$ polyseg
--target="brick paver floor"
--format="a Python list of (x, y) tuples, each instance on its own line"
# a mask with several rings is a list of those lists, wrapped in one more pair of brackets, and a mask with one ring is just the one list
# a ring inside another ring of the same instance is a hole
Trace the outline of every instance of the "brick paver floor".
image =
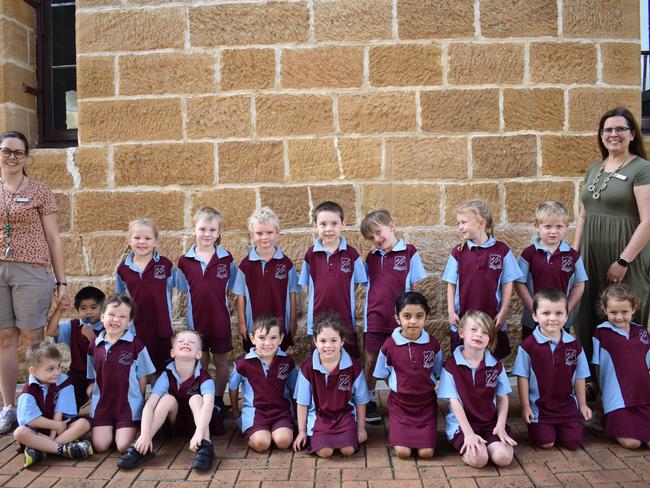
[[(192, 456), (185, 443), (173, 439), (156, 441), (156, 457), (141, 469), (123, 471), (116, 468), (117, 453), (98, 455), (80, 462), (67, 461), (51, 456), (38, 466), (22, 471), (23, 456), (16, 451), (12, 436), (0, 436), (0, 485), (7, 487), (55, 488), (124, 488), (131, 486), (138, 488), (190, 488), (219, 487), (294, 488), (321, 487), (344, 488), (479, 487), (496, 488), (500, 487), (567, 486), (574, 488), (593, 486), (650, 487), (650, 450), (628, 451), (603, 438), (587, 433), (584, 446), (575, 452), (562, 449), (554, 449), (543, 452), (530, 446), (527, 440), (526, 430), (518, 416), (519, 410), (515, 392), (512, 397), (510, 424), (518, 441), (513, 462), (508, 468), (496, 468), (490, 465), (479, 470), (465, 466), (449, 447), (441, 431), (439, 435), (439, 453), (431, 460), (401, 460), (394, 456), (387, 444), (385, 425), (368, 427), (369, 441), (358, 454), (349, 458), (335, 457), (325, 461), (302, 453), (274, 450), (268, 453), (259, 454), (247, 449), (245, 440), (234, 428), (232, 421), (227, 421), (227, 434), (213, 439), (216, 449), (217, 462), (211, 472), (203, 473), (190, 469)], [(380, 403), (385, 404), (386, 392), (380, 392)]]

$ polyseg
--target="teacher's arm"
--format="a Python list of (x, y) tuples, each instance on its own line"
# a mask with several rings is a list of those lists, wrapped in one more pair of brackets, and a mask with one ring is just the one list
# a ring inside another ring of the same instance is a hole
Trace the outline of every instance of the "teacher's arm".
[(580, 209), (578, 218), (576, 222), (576, 227), (574, 235), (573, 243), (572, 247), (577, 251), (580, 251), (580, 244), (581, 236), (583, 231), (586, 218), (586, 212), (583, 204), (580, 202)]
[(59, 234), (57, 221), (58, 213), (55, 212), (41, 217), (43, 227), (47, 243), (49, 250), (56, 281), (63, 284), (57, 285), (57, 307), (66, 295), (66, 290), (67, 286), (65, 284), (66, 280), (63, 247)]

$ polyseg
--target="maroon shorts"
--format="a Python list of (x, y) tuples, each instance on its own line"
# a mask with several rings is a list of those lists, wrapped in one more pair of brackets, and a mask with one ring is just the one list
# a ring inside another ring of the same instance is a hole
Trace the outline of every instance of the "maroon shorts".
[(213, 354), (223, 354), (231, 352), (233, 350), (232, 341), (232, 337), (217, 338), (207, 335), (203, 335), (203, 346), (202, 348), (203, 352), (209, 352)]
[[(191, 409), (189, 405), (189, 401), (177, 401), (178, 405), (178, 411), (176, 416), (176, 420), (174, 424), (167, 422), (167, 431), (170, 436), (175, 437), (190, 437), (194, 434), (196, 427)], [(212, 416), (209, 425), (210, 436), (218, 436), (223, 435), (225, 431), (222, 418), (218, 408), (214, 406)]]
[(582, 443), (583, 434), (581, 421), (574, 421), (556, 424), (542, 423), (531, 423), (527, 425), (528, 429), (529, 440), (536, 445), (541, 446), (551, 444), (558, 444), (570, 450), (576, 450)]
[(287, 428), (293, 431), (294, 426), (290, 415), (287, 417), (282, 417), (275, 420), (269, 423), (254, 423), (254, 425), (248, 428), (243, 434), (248, 439), (255, 433), (259, 431), (266, 431), (271, 433), (280, 428)]
[(370, 352), (377, 353), (380, 351), (381, 347), (386, 339), (391, 336), (391, 333), (377, 332), (364, 332), (364, 350)]
[(349, 430), (340, 433), (332, 434), (327, 433), (319, 434), (315, 434), (309, 437), (307, 452), (311, 454), (315, 453), (319, 450), (325, 448), (339, 449), (346, 447), (354, 447), (357, 451), (359, 448), (357, 430)]
[(166, 366), (171, 360), (170, 354), (172, 346), (171, 343), (171, 337), (166, 338), (154, 337), (145, 337), (139, 336), (144, 343), (147, 349), (147, 351), (155, 367), (158, 372), (163, 371)]
[(603, 423), (605, 436), (615, 438), (620, 437), (640, 440), (642, 442), (650, 442), (650, 405), (644, 405), (633, 407), (627, 407), (611, 411), (604, 416)]
[[(486, 441), (486, 445), (496, 442), (501, 442), (498, 436), (492, 433), (494, 427), (484, 429), (474, 429), (474, 432), (480, 436)], [(453, 448), (460, 452), (464, 442), (464, 435), (460, 429), (453, 437), (450, 442)], [(512, 433), (510, 428), (507, 424), (505, 429), (508, 435), (512, 437)]]

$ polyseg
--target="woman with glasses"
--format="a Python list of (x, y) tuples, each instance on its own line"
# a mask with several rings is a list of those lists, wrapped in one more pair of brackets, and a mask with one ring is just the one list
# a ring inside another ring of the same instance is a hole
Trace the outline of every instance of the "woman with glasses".
[(592, 351), (592, 334), (595, 327), (602, 322), (603, 316), (599, 306), (601, 294), (608, 284), (623, 282), (631, 287), (642, 299), (633, 321), (646, 326), (650, 308), (650, 168), (639, 127), (632, 113), (625, 108), (616, 108), (605, 113), (599, 123), (598, 143), (603, 160), (592, 165), (587, 170), (581, 194), (580, 212), (575, 232), (574, 247), (581, 253), (589, 279), (576, 314), (574, 324), (576, 335), (590, 359)]
[(25, 169), (29, 151), (28, 141), (21, 132), (10, 131), (0, 134), (0, 386), (4, 407), (0, 412), (0, 434), (12, 429), (16, 421), (15, 397), (18, 369), (17, 354), (19, 339), (25, 347), (42, 340), (43, 330), (54, 291), (56, 290), (58, 303), (65, 297), (66, 289), (63, 250), (58, 231), (56, 201), (50, 189), (43, 184), (28, 178)]

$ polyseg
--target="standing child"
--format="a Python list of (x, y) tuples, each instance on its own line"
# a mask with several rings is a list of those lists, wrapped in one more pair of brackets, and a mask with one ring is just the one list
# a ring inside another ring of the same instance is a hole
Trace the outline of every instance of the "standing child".
[(506, 330), (506, 320), (514, 281), (520, 277), (521, 273), (513, 254), (505, 243), (495, 240), (492, 235), (493, 221), (491, 210), (486, 202), (477, 198), (461, 204), (456, 210), (459, 230), (465, 242), (452, 249), (442, 279), (448, 283), (447, 292), (448, 313), (450, 326), (451, 352), (461, 343), (457, 330), (460, 317), (470, 310), (478, 310), (487, 314), (495, 321), (497, 330), (497, 343), (493, 354), (498, 360), (507, 356), (512, 352)]
[(169, 360), (169, 353), (171, 349), (172, 324), (171, 319), (171, 292), (174, 286), (174, 281), (171, 261), (157, 252), (156, 243), (159, 231), (150, 219), (137, 219), (130, 222), (126, 255), (117, 268), (115, 287), (116, 293), (126, 293), (137, 303), (137, 313), (134, 320), (135, 333), (143, 342), (157, 370), (161, 371)]
[(215, 456), (210, 438), (211, 430), (214, 435), (222, 432), (221, 418), (214, 411), (214, 383), (208, 372), (202, 368), (200, 361), (201, 355), (201, 337), (196, 331), (183, 329), (173, 335), (171, 355), (173, 360), (157, 380), (143, 409), (140, 435), (133, 445), (119, 458), (117, 463), (120, 468), (129, 469), (137, 467), (143, 462), (154, 457), (153, 438), (160, 428), (167, 422), (174, 436), (191, 436), (189, 446), (190, 450), (196, 452), (191, 467), (200, 470), (208, 470), (212, 466)]
[(134, 304), (130, 297), (124, 294), (115, 294), (106, 299), (102, 318), (105, 329), (90, 346), (88, 354), (88, 378), (94, 381), (91, 399), (92, 441), (96, 451), (103, 452), (109, 450), (114, 438), (118, 452), (123, 453), (135, 438), (137, 430), (136, 423), (141, 419), (147, 375), (153, 374), (156, 370), (149, 356), (144, 342), (129, 329), (129, 324), (135, 316)]
[(45, 331), (47, 336), (53, 337), (55, 343), (63, 343), (67, 345), (70, 351), (71, 362), (67, 373), (73, 385), (78, 410), (88, 402), (88, 387), (90, 382), (87, 378), (87, 359), (90, 343), (94, 341), (103, 328), (101, 320), (101, 313), (105, 295), (102, 291), (95, 287), (88, 286), (79, 290), (74, 299), (74, 305), (80, 318), (64, 321), (59, 323), (59, 319), (64, 308), (63, 301), (58, 305), (50, 317)]
[(196, 242), (185, 255), (180, 257), (178, 264), (177, 281), (178, 291), (187, 292), (187, 326), (201, 334), (203, 338), (203, 353), (201, 363), (207, 372), (211, 353), (215, 368), (215, 404), (223, 413), (224, 407), (223, 397), (228, 377), (228, 357), (233, 348), (232, 343), (231, 323), (227, 300), (227, 291), (233, 286), (236, 274), (236, 266), (232, 255), (220, 246), (221, 241), (223, 217), (218, 211), (210, 207), (202, 207), (197, 210), (193, 219)]
[(282, 253), (277, 243), (280, 232), (280, 223), (276, 214), (270, 208), (262, 207), (251, 215), (248, 221), (248, 226), (251, 239), (254, 245), (239, 266), (232, 292), (237, 296), (237, 308), (239, 331), (246, 353), (253, 345), (248, 337), (253, 333), (254, 320), (261, 315), (270, 315), (281, 318), (283, 339), (280, 349), (285, 350), (293, 344), (297, 326), (296, 313), (296, 296), (299, 290), (297, 273), (291, 259)]
[(440, 399), (448, 399), (450, 408), (445, 420), (447, 437), (454, 448), (458, 450), (466, 464), (478, 468), (485, 466), (490, 459), (498, 466), (509, 466), (513, 457), (513, 447), (517, 443), (510, 437), (510, 430), (506, 423), (508, 412), (508, 398), (511, 388), (503, 366), (487, 349), (494, 344), (496, 337), (496, 328), (492, 319), (485, 313), (478, 311), (470, 311), (465, 314), (459, 325), (459, 333), (463, 343), (446, 360), (443, 367), (438, 395)]
[[(531, 315), (534, 294), (541, 289), (552, 288), (562, 291), (568, 298), (568, 313), (570, 314), (579, 302), (584, 290), (587, 277), (583, 262), (578, 252), (571, 248), (569, 244), (563, 240), (566, 233), (568, 222), (568, 212), (565, 206), (555, 201), (546, 201), (538, 206), (535, 212), (535, 225), (538, 236), (531, 245), (523, 251), (518, 261), (522, 276), (515, 281), (514, 286), (524, 305), (524, 310), (522, 316), (522, 340), (531, 334), (535, 328), (535, 322)], [(572, 321), (568, 319), (564, 328), (569, 329)]]
[(72, 382), (67, 375), (61, 373), (61, 355), (57, 347), (50, 343), (42, 342), (29, 347), (26, 352), (29, 376), (28, 381), (22, 389), (22, 394), (18, 397), (17, 416), (19, 426), (14, 432), (14, 437), (24, 448), (24, 468), (29, 467), (43, 460), (47, 453), (56, 454), (67, 459), (84, 459), (94, 454), (90, 441), (79, 441), (90, 429), (90, 424), (86, 419), (76, 418), (77, 410)]
[[(284, 321), (276, 316), (260, 315), (255, 320), (253, 330), (250, 334), (250, 340), (254, 347), (244, 356), (235, 361), (229, 382), (230, 396), (233, 416), (248, 440), (248, 446), (259, 453), (269, 449), (272, 441), (279, 449), (286, 449), (291, 446), (293, 439), (293, 421), (290, 391), (295, 388), (297, 372), (293, 359), (280, 349), (280, 345), (283, 340)], [(243, 405), (240, 413), (238, 405), (238, 389), (242, 385)]]
[(602, 395), (602, 403), (605, 415), (603, 421), (605, 435), (614, 438), (624, 447), (630, 449), (637, 449), (643, 444), (650, 448), (650, 334), (645, 326), (633, 323), (632, 319), (640, 301), (631, 288), (623, 284), (612, 284), (602, 293), (602, 308), (608, 319), (594, 330), (592, 364), (596, 365), (596, 372)]
[(375, 377), (386, 379), (391, 390), (388, 398), (389, 428), (389, 441), (399, 458), (409, 458), (412, 449), (417, 449), (418, 456), (422, 458), (432, 458), (436, 444), (437, 426), (437, 399), (435, 391), (436, 382), (435, 376), (440, 374), (442, 365), (442, 355), (439, 342), (424, 330), (427, 316), (430, 311), (426, 298), (418, 292), (407, 292), (398, 297), (395, 308), (396, 312), (395, 319), (400, 325), (382, 345), (374, 372)]
[(364, 314), (364, 341), (365, 359), (364, 370), (371, 400), (367, 405), (366, 422), (372, 423), (382, 421), (375, 400), (375, 386), (376, 380), (373, 373), (379, 352), (386, 339), (390, 337), (396, 326), (394, 304), (397, 299), (402, 293), (410, 291), (412, 286), (426, 276), (418, 251), (414, 246), (396, 238), (394, 223), (388, 211), (381, 209), (369, 213), (363, 220), (360, 227), (361, 234), (375, 246), (367, 255), (365, 265), (368, 280)]
[(524, 339), (518, 350), (512, 373), (518, 377), (517, 381), (522, 409), (521, 415), (528, 428), (529, 440), (542, 448), (551, 448), (557, 443), (570, 450), (576, 450), (582, 443), (582, 419), (587, 420), (591, 419), (591, 411), (586, 403), (585, 378), (590, 376), (588, 363), (583, 349), (575, 339), (563, 329), (568, 317), (568, 303), (566, 295), (560, 290), (553, 288), (539, 290), (532, 298), (532, 318), (539, 324), (530, 337)]
[(367, 438), (365, 427), (365, 410), (368, 400), (368, 391), (362, 369), (343, 348), (346, 329), (337, 315), (327, 314), (319, 317), (314, 324), (314, 340), (316, 347), (311, 358), (306, 360), (300, 368), (296, 385), (295, 396), (297, 404), (297, 414), (298, 434), (294, 442), (294, 450), (299, 451), (307, 444), (309, 453), (314, 453), (323, 458), (331, 457), (335, 449), (339, 449), (342, 455), (352, 455)]
[(314, 209), (312, 216), (318, 236), (313, 245), (306, 252), (298, 284), (309, 289), (307, 324), (307, 334), (312, 338), (314, 321), (320, 315), (332, 312), (338, 314), (346, 330), (344, 337), (346, 350), (355, 359), (360, 357), (356, 336), (355, 285), (367, 282), (364, 265), (356, 249), (348, 245), (341, 234), (344, 224), (344, 213), (342, 207), (335, 202), (325, 201)]

